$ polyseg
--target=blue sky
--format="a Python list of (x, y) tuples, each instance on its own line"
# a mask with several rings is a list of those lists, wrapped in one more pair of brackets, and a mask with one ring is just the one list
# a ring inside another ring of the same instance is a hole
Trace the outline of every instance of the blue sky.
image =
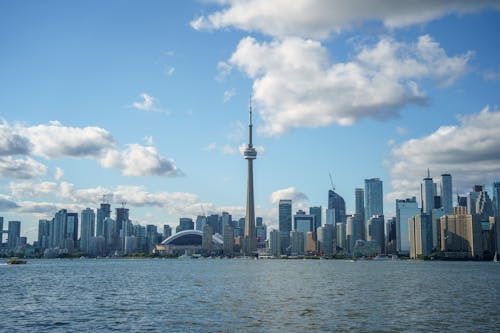
[(354, 208), (354, 187), (363, 187), (365, 178), (380, 177), (384, 182), (386, 216), (392, 216), (394, 199), (419, 194), (419, 183), (428, 167), (435, 178), (445, 171), (453, 175), (454, 192), (466, 192), (475, 182), (489, 185), (500, 178), (499, 110), (500, 54), (497, 35), (500, 30), (500, 6), (495, 1), (410, 2), (398, 7), (388, 1), (368, 2), (306, 1), (251, 1), (192, 1), (0, 1), (0, 215), (7, 220), (22, 220), (22, 233), (33, 240), (38, 219), (50, 217), (61, 207), (77, 212), (86, 207), (97, 208), (100, 196), (107, 194), (115, 207), (125, 200), (134, 223), (177, 224), (180, 216), (194, 217), (204, 211), (211, 213), (227, 210), (236, 218), (244, 215), (246, 164), (238, 149), (245, 142), (249, 95), (253, 95), (256, 131), (254, 142), (260, 153), (254, 165), (257, 212), (271, 228), (277, 224), (277, 199), (294, 199), (294, 209), (326, 204), (331, 172), (338, 192), (346, 199), (348, 211)]

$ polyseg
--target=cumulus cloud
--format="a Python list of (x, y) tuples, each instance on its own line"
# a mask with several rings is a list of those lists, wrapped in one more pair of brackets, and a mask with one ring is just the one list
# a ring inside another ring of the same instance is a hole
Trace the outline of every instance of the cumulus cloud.
[(20, 207), (19, 206), (16, 202), (12, 201), (9, 197), (2, 195), (0, 195), (0, 211), (11, 211), (16, 209)]
[[(103, 128), (90, 126), (86, 127), (76, 127), (64, 126), (56, 120), (51, 123), (33, 126), (17, 125), (11, 126), (6, 123), (0, 124), (0, 175), (4, 177), (27, 179), (46, 174), (47, 169), (44, 165), (30, 157), (22, 159), (14, 158), (13, 155), (26, 155), (51, 159), (70, 157), (77, 158), (90, 158), (99, 161), (103, 167), (120, 169), (124, 175), (135, 176), (177, 176), (182, 174), (173, 160), (162, 156), (153, 145), (153, 137), (144, 137), (147, 145), (129, 144), (125, 150), (119, 150), (111, 133)], [(63, 175), (63, 169), (56, 168), (55, 179), (59, 180)]]
[(58, 182), (64, 175), (64, 170), (62, 168), (58, 167), (56, 167), (55, 174), (54, 173), (54, 177)]
[(427, 22), (449, 14), (462, 14), (476, 11), (488, 7), (499, 9), (500, 5), (497, 1), (492, 0), (472, 1), (465, 0), (453, 1), (439, 1), (427, 0), (406, 2), (402, 6), (390, 0), (372, 1), (312, 0), (276, 0), (272, 1), (264, 0), (225, 0), (219, 1), (223, 8), (207, 16), (200, 16), (191, 21), (191, 26), (197, 30), (209, 30), (233, 27), (246, 31), (260, 32), (267, 35), (278, 37), (297, 36), (305, 38), (325, 39), (332, 34), (362, 23), (366, 21), (373, 21), (382, 22), (387, 28), (398, 28)]
[(28, 157), (26, 158), (14, 158), (10, 156), (0, 157), (0, 176), (4, 178), (28, 179), (43, 175), (47, 173), (47, 167), (43, 164), (34, 160), (34, 159)]
[(391, 178), (392, 188), (396, 191), (388, 195), (390, 199), (419, 194), (419, 183), (426, 174), (427, 167), (431, 172), (431, 176), (439, 177), (443, 173), (450, 173), (453, 178), (454, 189), (460, 191), (468, 191), (473, 184), (491, 183), (500, 176), (500, 147), (498, 139), (498, 130), (500, 126), (500, 111), (486, 107), (478, 113), (459, 117), (459, 125), (440, 126), (436, 131), (426, 136), (409, 140), (395, 146), (391, 151), (392, 159), (388, 162)]
[(284, 189), (278, 190), (274, 192), (270, 195), (269, 200), (272, 204), (278, 204), (280, 200), (292, 200), (293, 204), (299, 203), (303, 203), (308, 200), (308, 199), (307, 195), (302, 192), (301, 192), (294, 187), (289, 187)]
[(161, 156), (155, 147), (151, 146), (144, 146), (137, 144), (129, 144), (127, 148), (123, 151), (113, 150), (108, 151), (104, 157), (100, 161), (102, 166), (108, 168), (117, 168), (121, 170), (124, 175), (131, 176), (178, 176), (183, 174), (176, 166), (173, 160)]
[[(138, 110), (144, 111), (157, 112), (161, 111), (161, 110), (157, 105), (158, 102), (157, 99), (150, 95), (146, 93), (143, 93), (138, 96), (142, 99), (142, 101), (136, 102), (135, 102), (131, 105)], [(171, 74), (166, 73), (169, 75), (173, 74), (173, 70)]]
[(113, 137), (110, 132), (102, 128), (93, 126), (83, 127), (76, 127), (64, 126), (58, 122), (54, 121), (47, 125), (25, 126), (16, 126), (16, 129), (28, 139), (32, 146), (30, 154), (50, 159), (64, 157), (68, 156), (77, 158), (86, 157), (95, 157), (100, 155), (106, 150), (115, 146), (115, 142)]
[(174, 74), (175, 70), (175, 68), (174, 67), (170, 67), (165, 71), (167, 72), (165, 72), (167, 76), (172, 76)]
[(260, 43), (251, 37), (243, 38), (228, 62), (242, 71), (253, 80), (253, 96), (259, 107), (259, 114), (265, 123), (258, 131), (267, 135), (280, 135), (290, 128), (299, 127), (318, 127), (333, 124), (344, 126), (350, 125), (364, 118), (384, 119), (397, 117), (401, 108), (409, 104), (424, 104), (427, 100), (426, 94), (419, 89), (418, 81), (431, 79), (441, 85), (450, 85), (467, 71), (472, 52), (451, 57), (430, 37), (424, 34), (414, 43), (400, 43), (388, 37), (382, 37), (374, 47), (362, 47), (352, 60), (344, 63), (331, 63), (327, 50), (320, 42), (298, 38), (287, 38), (283, 40)]

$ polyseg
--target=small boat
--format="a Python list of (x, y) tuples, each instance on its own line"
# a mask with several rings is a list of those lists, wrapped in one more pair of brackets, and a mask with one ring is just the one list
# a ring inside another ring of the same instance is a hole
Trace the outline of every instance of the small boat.
[(16, 259), (11, 259), (7, 261), (7, 264), (12, 265), (26, 264), (27, 262), (26, 260)]

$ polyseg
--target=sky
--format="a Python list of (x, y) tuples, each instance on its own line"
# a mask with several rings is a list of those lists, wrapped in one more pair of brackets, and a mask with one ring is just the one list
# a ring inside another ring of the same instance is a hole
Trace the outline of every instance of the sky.
[(246, 163), (240, 152), (246, 141), (250, 95), (254, 112), (254, 144), (259, 152), (254, 167), (256, 213), (270, 228), (277, 228), (277, 206), (280, 199), (293, 199), (293, 211), (319, 205), (326, 207), (331, 174), (336, 191), (345, 198), (348, 212), (354, 210), (354, 190), (368, 178), (380, 177), (384, 187), (384, 211), (387, 218), (394, 216), (394, 200), (411, 196), (419, 197), (420, 182), (429, 169), (436, 182), (442, 173), (452, 174), (454, 193), (467, 193), (474, 183), (490, 185), (500, 178), (500, 113), (498, 109), (500, 81), (500, 3), (496, 1), (342, 1), (326, 0), (124, 1), (0, 0), (0, 214), (5, 220), (22, 220), (22, 233), (31, 242), (36, 238), (38, 218), (52, 218), (59, 208), (79, 213), (84, 207), (97, 208), (104, 195), (114, 208), (126, 205), (133, 223), (177, 226), (179, 218), (228, 211), (236, 219), (243, 217), (246, 198)]

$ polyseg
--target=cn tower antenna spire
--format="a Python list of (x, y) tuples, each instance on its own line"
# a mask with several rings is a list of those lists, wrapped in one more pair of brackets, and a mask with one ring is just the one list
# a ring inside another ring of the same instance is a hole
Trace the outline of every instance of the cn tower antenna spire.
[(252, 147), (252, 127), (253, 129), (252, 120), (252, 95), (250, 95), (249, 104), (249, 144), (248, 142), (249, 147)]

